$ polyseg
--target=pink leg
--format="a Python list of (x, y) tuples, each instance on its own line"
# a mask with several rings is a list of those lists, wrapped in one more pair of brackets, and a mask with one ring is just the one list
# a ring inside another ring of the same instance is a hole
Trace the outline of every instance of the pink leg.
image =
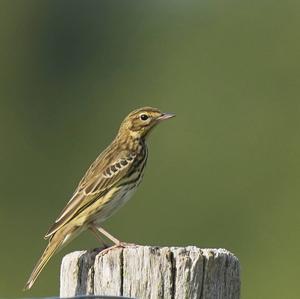
[(107, 245), (107, 244), (103, 239), (99, 232), (94, 226), (90, 226), (89, 229), (94, 235), (105, 247), (109, 247), (109, 245)]
[(115, 245), (112, 246), (105, 249), (101, 251), (101, 254), (105, 254), (109, 251), (115, 248), (123, 247), (124, 248), (127, 246), (136, 246), (136, 244), (127, 243), (123, 242), (120, 241), (105, 230), (101, 227), (98, 227), (92, 224), (91, 229), (95, 234), (96, 236), (101, 238), (99, 234), (99, 232), (103, 235), (105, 236), (112, 241)]

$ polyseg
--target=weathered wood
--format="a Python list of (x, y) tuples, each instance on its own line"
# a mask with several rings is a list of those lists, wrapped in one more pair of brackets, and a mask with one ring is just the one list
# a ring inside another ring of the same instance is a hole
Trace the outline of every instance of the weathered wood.
[(100, 295), (123, 296), (142, 299), (174, 298), (201, 299), (240, 299), (240, 278), (239, 261), (234, 255), (224, 249), (201, 249), (193, 246), (187, 247), (165, 247), (134, 246), (123, 248), (117, 248), (102, 254), (98, 251), (82, 251), (70, 253), (63, 258), (61, 269), (60, 297), (71, 297), (79, 295)]

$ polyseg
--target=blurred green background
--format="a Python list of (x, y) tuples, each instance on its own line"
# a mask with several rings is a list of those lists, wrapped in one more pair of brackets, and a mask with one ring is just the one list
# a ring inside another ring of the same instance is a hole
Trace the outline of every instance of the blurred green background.
[(98, 247), (98, 241), (87, 231), (50, 261), (31, 292), (25, 294), (20, 291), (46, 243), (42, 237), (65, 204), (88, 166), (98, 154), (113, 138), (121, 120), (130, 110), (146, 105), (177, 113), (177, 117), (157, 128), (149, 140), (150, 155), (144, 182), (132, 200), (103, 226), (124, 241), (142, 244), (213, 247), (224, 247), (236, 254), (240, 260), (242, 268), (242, 298), (299, 298), (300, 260), (299, 256), (300, 160), (299, 114), (300, 44), (300, 2), (262, 0), (244, 1), (203, 0), (199, 1), (15, 1), (1, 1), (0, 20), (0, 119), (1, 202), (0, 219), (1, 248), (0, 265), (0, 298), (58, 295), (59, 266), (62, 255), (71, 251)]

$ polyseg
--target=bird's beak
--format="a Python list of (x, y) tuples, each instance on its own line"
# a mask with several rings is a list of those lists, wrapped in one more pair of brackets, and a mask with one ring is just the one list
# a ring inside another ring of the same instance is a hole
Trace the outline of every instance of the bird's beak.
[(171, 113), (161, 113), (163, 114), (156, 119), (160, 121), (166, 120), (170, 118), (175, 117), (175, 114)]

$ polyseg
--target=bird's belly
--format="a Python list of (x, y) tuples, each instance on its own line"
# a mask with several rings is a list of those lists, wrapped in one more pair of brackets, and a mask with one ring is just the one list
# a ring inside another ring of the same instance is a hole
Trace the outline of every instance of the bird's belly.
[(110, 192), (101, 200), (103, 204), (95, 214), (93, 217), (92, 222), (97, 223), (95, 224), (100, 224), (110, 217), (129, 200), (137, 189), (135, 186), (123, 186), (125, 187), (121, 187), (114, 192), (114, 194), (109, 194), (112, 192)]

